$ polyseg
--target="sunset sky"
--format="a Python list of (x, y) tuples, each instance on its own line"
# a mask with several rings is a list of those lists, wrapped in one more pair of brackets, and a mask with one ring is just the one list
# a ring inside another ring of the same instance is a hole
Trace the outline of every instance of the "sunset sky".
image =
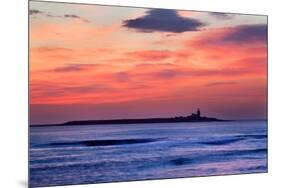
[(93, 5), (38, 2), (30, 2), (30, 30), (29, 41), (30, 63), (29, 68), (30, 74), (30, 124), (59, 123), (72, 120), (134, 118), (184, 116), (200, 108), (203, 115), (227, 119), (265, 119), (267, 102), (267, 16), (169, 10), (103, 6)]

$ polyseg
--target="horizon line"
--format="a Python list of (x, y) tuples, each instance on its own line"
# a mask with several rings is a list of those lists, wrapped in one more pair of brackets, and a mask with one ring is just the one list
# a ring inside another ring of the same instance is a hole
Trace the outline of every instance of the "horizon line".
[[(106, 119), (88, 119), (70, 120), (62, 122), (52, 123), (29, 123), (29, 126), (42, 126), (59, 125), (70, 126), (66, 124), (72, 122), (79, 122), (96, 121), (104, 121), (121, 120), (137, 120), (154, 119), (160, 119), (177, 118), (184, 118), (189, 116), (176, 116), (172, 117), (161, 117), (143, 118), (124, 118)], [(219, 119), (217, 120), (228, 121), (268, 121), (268, 118), (251, 118), (247, 119)], [(208, 118), (210, 117), (204, 116), (200, 116), (204, 118)], [(184, 123), (182, 122), (177, 122), (180, 123)], [(174, 123), (176, 123), (175, 121)]]

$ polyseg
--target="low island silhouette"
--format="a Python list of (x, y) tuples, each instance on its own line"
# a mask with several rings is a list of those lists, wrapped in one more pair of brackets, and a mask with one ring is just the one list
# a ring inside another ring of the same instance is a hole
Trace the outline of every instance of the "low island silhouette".
[(201, 114), (200, 109), (197, 109), (197, 112), (187, 116), (182, 116), (158, 118), (152, 118), (132, 119), (121, 119), (101, 120), (84, 120), (70, 121), (60, 124), (53, 124), (43, 125), (45, 126), (49, 126), (54, 125), (58, 126), (75, 125), (94, 125), (113, 124), (136, 124), (155, 123), (168, 123), (187, 122), (206, 122), (225, 121), (229, 121), (231, 120), (216, 119), (218, 118), (200, 116), (202, 115)]

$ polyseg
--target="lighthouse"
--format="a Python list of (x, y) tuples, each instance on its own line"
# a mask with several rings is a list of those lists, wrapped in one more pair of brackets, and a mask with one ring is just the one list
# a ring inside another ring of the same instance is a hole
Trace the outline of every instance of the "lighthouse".
[(200, 114), (200, 109), (198, 107), (197, 111), (197, 115), (196, 113), (198, 119), (199, 117), (200, 119), (201, 112)]

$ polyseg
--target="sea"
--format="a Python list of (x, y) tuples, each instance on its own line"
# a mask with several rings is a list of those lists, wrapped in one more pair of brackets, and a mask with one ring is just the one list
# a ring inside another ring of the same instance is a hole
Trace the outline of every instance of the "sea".
[(141, 180), (163, 179), (220, 175), (240, 174), (251, 173), (262, 173), (267, 172), (267, 121), (227, 121), (223, 122), (202, 122), (135, 124), (91, 125), (59, 126), (31, 126), (29, 133), (30, 146), (29, 151), (29, 187), (54, 186), (84, 184), (89, 184), (111, 182), (119, 182)]

